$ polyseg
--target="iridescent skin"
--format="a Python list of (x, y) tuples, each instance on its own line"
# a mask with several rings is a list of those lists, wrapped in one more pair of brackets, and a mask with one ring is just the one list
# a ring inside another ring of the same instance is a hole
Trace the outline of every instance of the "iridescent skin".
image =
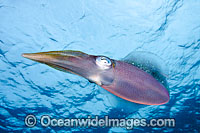
[(159, 105), (167, 103), (169, 100), (169, 94), (166, 88), (152, 76), (144, 71), (132, 65), (125, 62), (111, 59), (107, 57), (106, 58), (110, 60), (111, 64), (106, 68), (98, 66), (96, 61), (98, 57), (104, 57), (106, 56), (99, 56), (89, 55), (79, 51), (65, 50), (67, 51), (56, 51), (44, 52), (29, 54), (23, 54), (22, 56), (38, 62), (43, 63), (60, 70), (73, 73), (83, 77), (99, 85), (103, 88), (117, 96), (126, 100), (136, 103), (150, 105)]
[(116, 66), (114, 70), (114, 74), (115, 76), (114, 80), (112, 84), (107, 86), (104, 85), (100, 86), (112, 93), (126, 100), (137, 103), (141, 104), (152, 105), (160, 105), (165, 103), (169, 101), (169, 94), (166, 88), (153, 77), (147, 73), (140, 69), (130, 64), (124, 62), (118, 61), (116, 61)]

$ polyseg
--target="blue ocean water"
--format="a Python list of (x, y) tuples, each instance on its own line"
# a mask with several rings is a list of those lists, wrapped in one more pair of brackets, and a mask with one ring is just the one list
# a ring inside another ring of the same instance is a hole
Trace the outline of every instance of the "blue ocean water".
[[(200, 1), (196, 0), (156, 0), (144, 1), (126, 0), (122, 1), (118, 0), (85, 1), (77, 0), (61, 0), (57, 1), (49, 0), (30, 0), (24, 1), (0, 0), (0, 107), (0, 131), (25, 131), (23, 132), (42, 131), (54, 132), (79, 131), (110, 132), (184, 132), (200, 132), (200, 25)], [(170, 90), (170, 100), (167, 104), (156, 106), (138, 106), (133, 104), (125, 103), (124, 105), (120, 104), (120, 100), (103, 90), (103, 89), (81, 77), (71, 74), (61, 72), (46, 66), (21, 57), (21, 53), (28, 53), (44, 51), (61, 50), (66, 49), (78, 50), (95, 55), (104, 55), (114, 59), (120, 59), (124, 57), (129, 53), (135, 50), (151, 52), (156, 54), (164, 60), (167, 65), (169, 72), (167, 79)], [(87, 115), (103, 117), (107, 115), (112, 118), (143, 118), (147, 119), (158, 118), (175, 118), (176, 122), (176, 127), (135, 127), (130, 130), (123, 128), (107, 127), (103, 128), (99, 127), (92, 127), (88, 128), (78, 127), (41, 127), (39, 120), (33, 129), (28, 127), (24, 124), (25, 117), (29, 114), (34, 114), (38, 120), (43, 115), (48, 115), (54, 118), (87, 118)]]

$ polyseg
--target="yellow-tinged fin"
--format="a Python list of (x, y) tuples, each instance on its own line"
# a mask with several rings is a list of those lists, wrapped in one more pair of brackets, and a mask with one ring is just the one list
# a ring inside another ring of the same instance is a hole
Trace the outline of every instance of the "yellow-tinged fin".
[(47, 65), (57, 70), (68, 73), (73, 74), (75, 74), (73, 72), (68, 69), (61, 67), (59, 67), (55, 65), (50, 64), (52, 65), (45, 63)]
[(63, 50), (61, 51), (55, 51), (43, 52), (37, 53), (39, 54), (43, 53), (44, 54), (56, 55), (54, 56), (58, 55), (61, 55), (66, 56), (64, 55), (69, 56), (84, 56), (89, 55), (85, 53), (80, 51), (70, 50)]

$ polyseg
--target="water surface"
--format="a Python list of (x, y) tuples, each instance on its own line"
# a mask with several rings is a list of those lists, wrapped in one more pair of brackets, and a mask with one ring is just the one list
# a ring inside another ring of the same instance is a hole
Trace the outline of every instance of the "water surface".
[[(176, 0), (172, 1), (166, 0), (137, 1), (127, 0), (123, 1), (115, 0), (88, 1), (61, 0), (57, 1), (47, 0), (30, 0), (24, 1), (0, 0), (0, 88), (0, 131), (49, 131), (54, 132), (61, 131), (93, 131), (116, 132), (124, 132), (131, 131), (138, 132), (142, 131), (169, 132), (199, 132), (200, 118), (200, 24), (200, 1), (196, 0)], [(134, 50), (145, 51), (155, 53), (165, 61), (169, 70), (168, 80), (171, 100), (167, 104), (158, 106), (149, 106), (138, 109), (128, 104), (124, 107), (111, 100), (110, 95), (97, 86), (78, 76), (61, 72), (44, 65), (31, 61), (21, 57), (21, 53), (57, 50), (69, 49), (78, 50), (91, 54), (99, 55), (105, 55), (115, 59), (121, 59)], [(25, 116), (29, 114), (33, 114), (39, 119), (43, 114), (58, 118), (78, 118), (98, 115), (101, 117), (107, 116), (117, 118), (144, 118), (148, 119), (155, 118), (176, 118), (176, 127), (172, 128), (162, 127), (163, 128), (138, 127), (128, 131), (124, 128), (55, 128), (51, 127), (43, 128), (38, 122), (34, 128), (27, 128), (24, 123)]]

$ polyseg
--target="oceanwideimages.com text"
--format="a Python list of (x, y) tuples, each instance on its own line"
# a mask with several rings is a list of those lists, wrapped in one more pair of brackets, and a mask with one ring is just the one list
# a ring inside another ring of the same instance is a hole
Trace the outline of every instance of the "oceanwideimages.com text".
[(84, 128), (91, 127), (120, 127), (128, 129), (132, 129), (135, 127), (175, 127), (175, 119), (168, 119), (170, 118), (164, 119), (153, 119), (149, 120), (145, 119), (129, 118), (125, 119), (126, 118), (109, 118), (109, 116), (105, 116), (102, 118), (98, 117), (100, 116), (94, 116), (96, 117), (89, 116), (86, 118), (53, 118), (48, 115), (45, 115), (41, 116), (40, 120), (38, 121), (34, 115), (27, 115), (25, 119), (25, 125), (29, 127), (33, 127), (36, 126), (37, 123), (41, 124), (41, 126), (46, 127), (86, 127)]

